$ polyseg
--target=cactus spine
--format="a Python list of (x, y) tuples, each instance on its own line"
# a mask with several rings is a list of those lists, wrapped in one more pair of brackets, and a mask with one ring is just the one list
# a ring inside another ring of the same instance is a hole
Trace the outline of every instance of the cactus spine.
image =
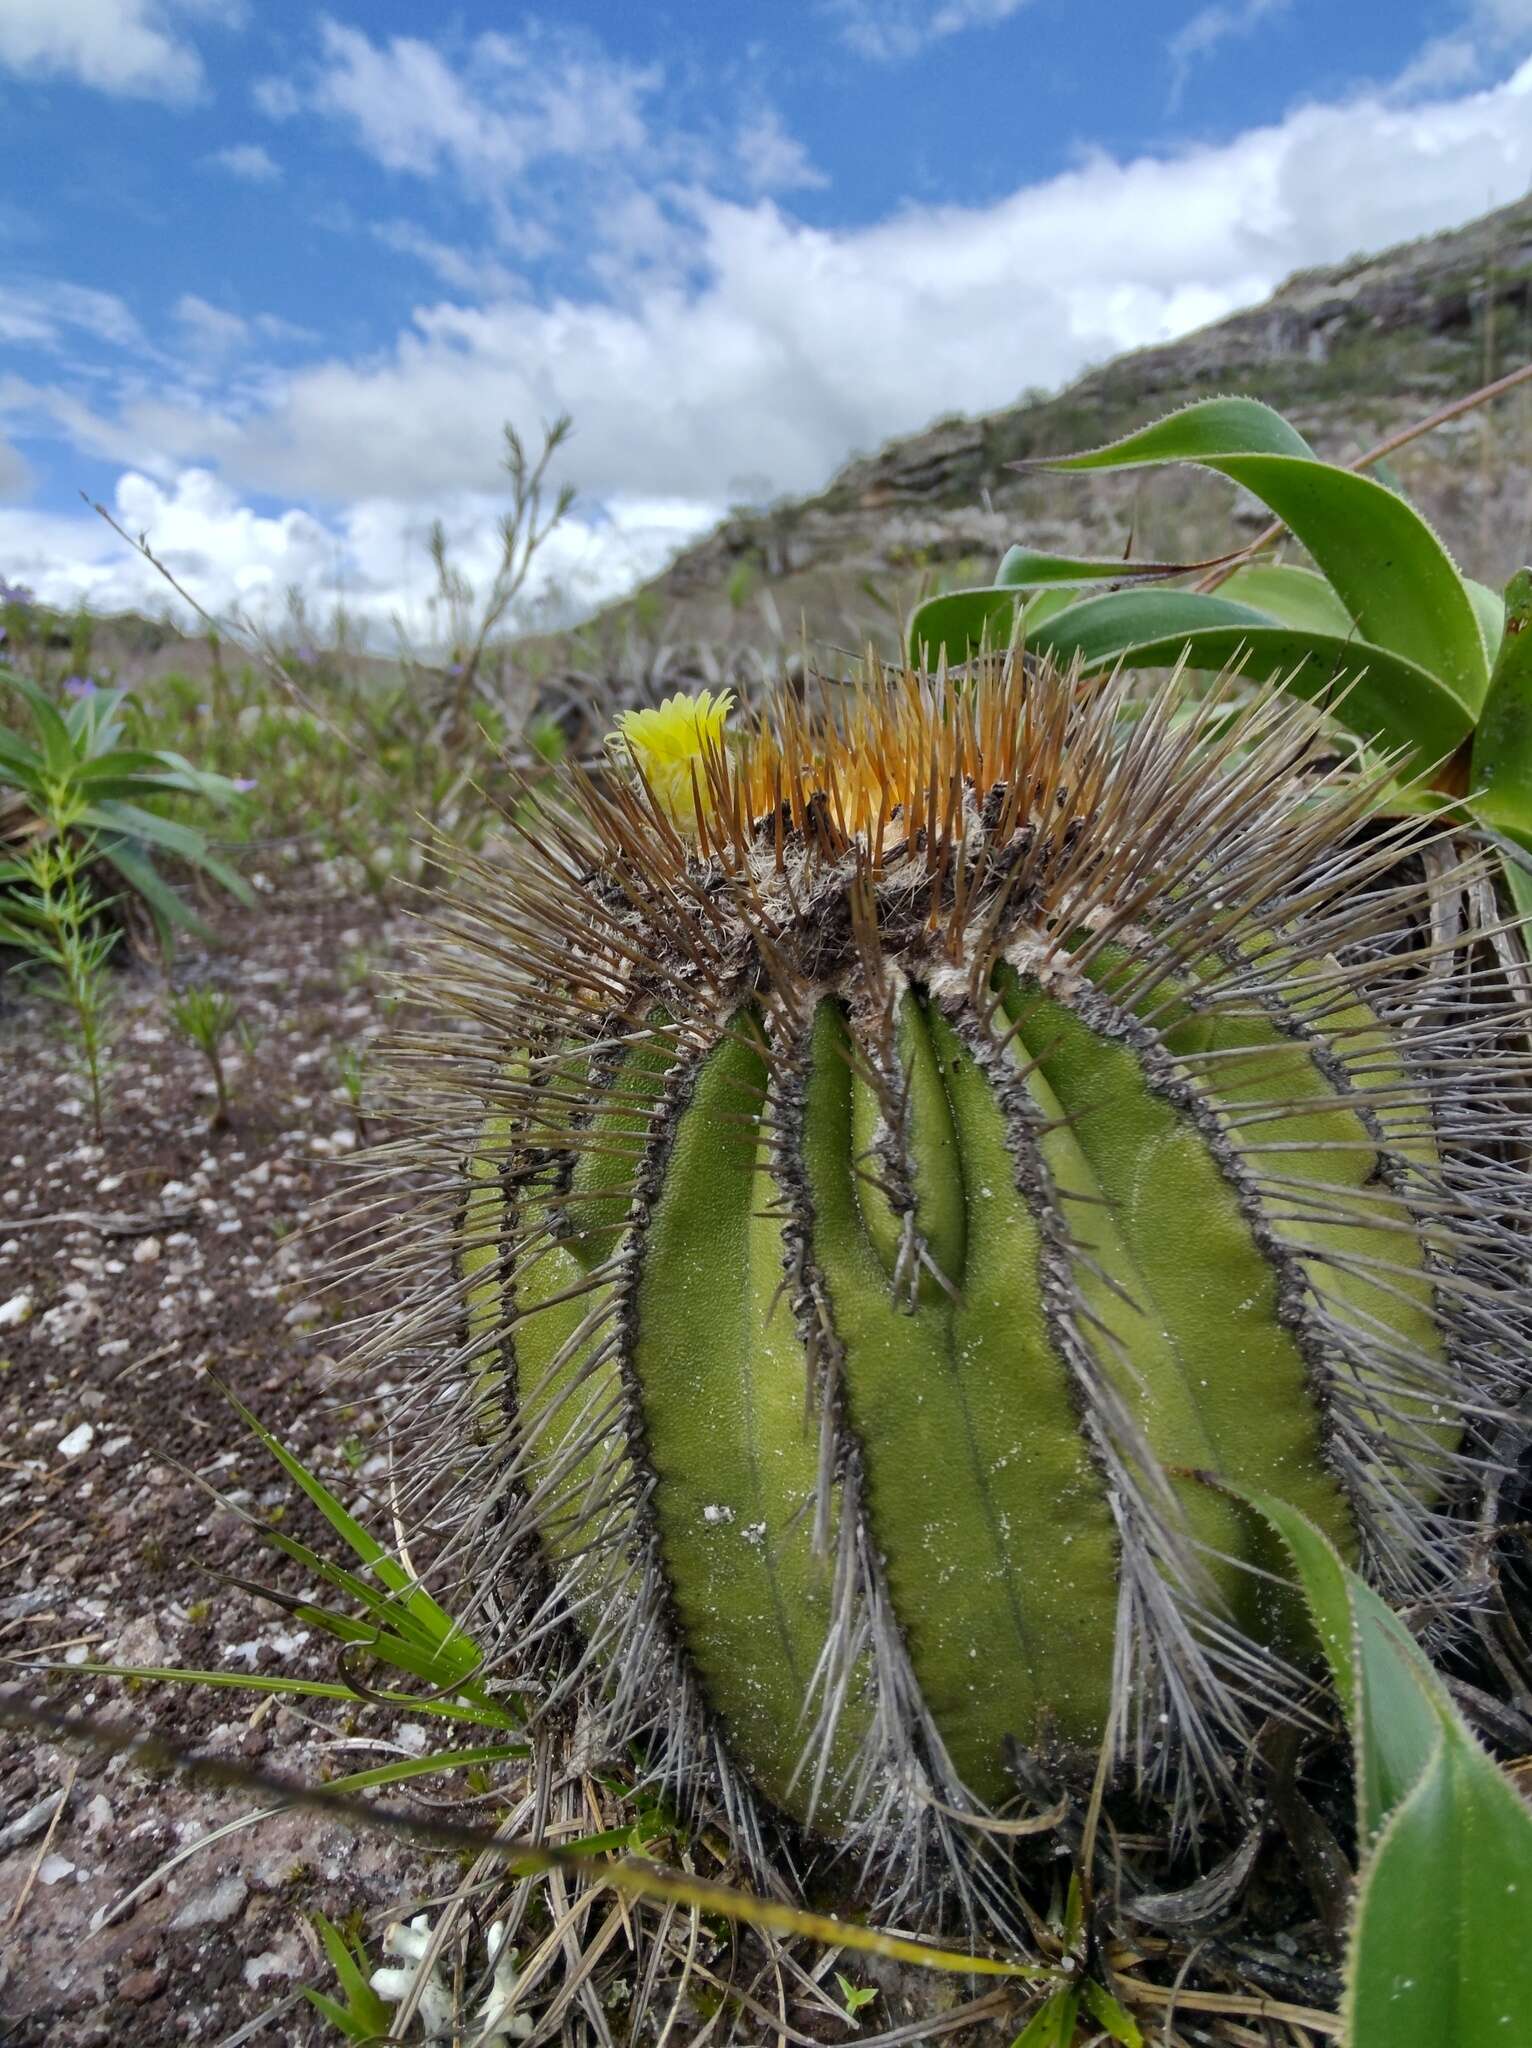
[(982, 1840), (963, 1825), (1029, 1788), (1086, 1781), (1102, 1743), (1183, 1822), (1231, 1779), (1230, 1759), (1263, 1713), (1291, 1711), (1312, 1649), (1255, 1520), (1205, 1475), (1288, 1498), (1392, 1596), (1449, 1616), (1463, 1581), (1462, 1509), (1481, 1459), (1482, 1421), (1513, 1395), (1529, 1295), (1513, 1197), (1529, 1127), (1526, 1067), (1491, 1053), (1523, 1019), (1489, 949), (1441, 906), (1483, 900), (1483, 879), (1422, 822), (1379, 823), (1373, 790), (1325, 771), (1312, 714), (1279, 701), (1194, 700), (1176, 683), (1146, 704), (1013, 662), (956, 695), (925, 676), (873, 677), (822, 713), (784, 699), (734, 736), (707, 697), (632, 717), (611, 776), (574, 781), (508, 868), (483, 870), (440, 943), (429, 986), (454, 1028), (417, 1046), (411, 1082), (442, 1167), (436, 1222), (455, 1243), (456, 1284), (422, 1287), (418, 1344), (448, 1387), (470, 1585), (550, 1704), (580, 1699), (609, 1743), (641, 1739), (682, 1796), (721, 1804), (761, 1870), (780, 1841), (851, 1849), (886, 1906), (921, 1907), (951, 1879), (996, 1913)]

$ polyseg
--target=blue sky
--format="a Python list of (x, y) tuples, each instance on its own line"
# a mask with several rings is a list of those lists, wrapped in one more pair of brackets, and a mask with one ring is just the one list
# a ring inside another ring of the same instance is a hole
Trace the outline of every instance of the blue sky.
[(448, 13), (382, 0), (324, 10), (278, 0), (0, 0), (0, 572), (55, 599), (161, 607), (165, 593), (78, 500), (83, 488), (152, 538), (208, 606), (270, 612), (294, 583), (322, 610), (338, 593), (381, 633), (396, 612), (424, 629), (424, 531), (440, 516), (474, 568), (485, 566), (501, 424), (575, 415), (564, 471), (581, 489), (576, 514), (547, 560), (563, 602), (585, 604), (621, 588), (735, 503), (818, 487), (848, 455), (948, 412), (992, 408), (1122, 349), (1169, 337), (1262, 296), (1293, 269), (1445, 226), (1524, 193), (1532, 179), (1532, 0), (779, 0), (667, 6), (572, 0), (541, 13), (471, 0)]

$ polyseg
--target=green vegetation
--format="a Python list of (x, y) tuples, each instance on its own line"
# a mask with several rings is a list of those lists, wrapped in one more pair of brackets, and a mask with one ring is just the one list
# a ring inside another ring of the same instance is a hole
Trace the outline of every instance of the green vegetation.
[(237, 1000), (226, 991), (198, 984), (171, 997), (168, 1014), (173, 1027), (202, 1053), (214, 1083), (215, 1105), (212, 1121), (216, 1128), (228, 1123), (230, 1107), (223, 1053), (225, 1043), (235, 1032), (239, 1016)]
[[(1205, 400), (1090, 453), (1050, 459), (1049, 468), (1073, 474), (1187, 462), (1221, 474), (1255, 494), (1276, 517), (1261, 541), (1214, 561), (1186, 565), (1068, 558), (1017, 546), (1006, 552), (992, 586), (934, 597), (917, 609), (909, 625), (912, 656), (961, 664), (982, 647), (1020, 641), (1031, 652), (1078, 663), (1083, 674), (1174, 665), (1268, 682), (1322, 705), (1335, 722), (1397, 767), (1401, 801), (1433, 789), (1461, 797), (1468, 817), (1506, 847), (1503, 866), (1512, 899), (1522, 911), (1532, 905), (1532, 635), (1532, 576), (1520, 571), (1503, 597), (1460, 573), (1429, 526), (1398, 492), (1374, 478), (1318, 460), (1302, 436), (1270, 408), (1249, 399)], [(1305, 547), (1315, 567), (1258, 559), (1284, 533)], [(1093, 583), (1118, 585), (1103, 595), (1079, 595)]]
[[(1486, 1636), (1485, 1611), (1526, 1618), (1525, 1501), (1482, 1499), (1525, 1448), (1526, 1007), (1490, 883), (1532, 907), (1532, 571), (1499, 595), (1463, 575), (1393, 481), (1340, 468), (1254, 400), (1205, 400), (1059, 467), (1202, 466), (1260, 498), (1305, 558), (1232, 543), (1213, 560), (1148, 563), (1013, 546), (992, 582), (928, 599), (909, 630), (928, 667), (877, 666), (824, 701), (786, 691), (725, 732), (722, 688), (761, 681), (725, 647), (674, 654), (654, 589), (589, 634), (512, 647), (505, 632), (532, 557), (568, 505), (519, 442), (506, 441), (514, 501), (490, 585), (474, 591), (432, 538), (448, 660), (377, 662), (295, 613), (285, 644), (128, 692), (89, 685), (91, 630), (0, 592), (13, 669), (0, 672), (0, 932), (66, 1005), (99, 1136), (110, 1068), (113, 965), (140, 914), (166, 947), (207, 882), (256, 904), (276, 874), (397, 904), (423, 884), (438, 917), (393, 1054), (337, 1044), (324, 1067), (363, 1139), (403, 1108), (404, 1236), (367, 1254), (409, 1297), (407, 1340), (374, 1329), (374, 1362), (404, 1343), (419, 1374), (383, 1419), (342, 1410), (329, 1452), (360, 1493), (388, 1451), (387, 1497), (347, 1503), (235, 1401), (302, 1511), (238, 1509), (303, 1590), (237, 1579), (332, 1649), (330, 1668), (69, 1666), (76, 1673), (271, 1695), (358, 1729), (423, 1723), (443, 1744), (328, 1780), (321, 1796), (462, 1860), (445, 1918), (372, 1931), (310, 1914), (329, 1974), (304, 1995), (344, 2038), (521, 2037), (593, 1998), (633, 2035), (689, 2002), (725, 2038), (772, 2039), (779, 1984), (805, 1985), (826, 2038), (909, 2039), (896, 1999), (848, 1966), (861, 1953), (977, 1979), (966, 2014), (1029, 2048), (1343, 2039), (1349, 2048), (1498, 2048), (1532, 2012), (1519, 1896), (1532, 1896), (1532, 1820), (1501, 1763), (1532, 1682), (1515, 1628)], [(171, 1023), (205, 1058), (223, 1124), (239, 982), (219, 971), (168, 998)], [(793, 557), (795, 513), (758, 516), (717, 597), (741, 621)], [(1326, 1959), (1299, 1813), (1324, 1829), (1353, 1890), (1343, 1950)], [(1224, 1935), (1244, 1910), (1311, 1966), (1312, 1995), (1275, 1995)], [(422, 1779), (468, 1803), (468, 1825), (383, 1817), (370, 1800)], [(899, 569), (969, 577), (973, 559), (918, 545)], [(1323, 2006), (1326, 1960), (1345, 1970), (1339, 2020)], [(984, 458), (1033, 452), (1012, 422)], [(1342, 342), (1308, 391), (1353, 373)]]
[(252, 899), (245, 881), (214, 851), (205, 828), (165, 814), (188, 800), (207, 813), (229, 809), (241, 795), (241, 782), (194, 766), (179, 752), (151, 744), (143, 717), (124, 692), (98, 687), (86, 677), (65, 682), (61, 701), (11, 669), (0, 668), (0, 708), (25, 714), (27, 726), (0, 725), (0, 846), (39, 837), (89, 841), (93, 856), (115, 871), (116, 883), (143, 903), (166, 950), (178, 928), (206, 929), (181, 895), (166, 883), (155, 864), (156, 856), (169, 854), (191, 870), (208, 876), (245, 903)]

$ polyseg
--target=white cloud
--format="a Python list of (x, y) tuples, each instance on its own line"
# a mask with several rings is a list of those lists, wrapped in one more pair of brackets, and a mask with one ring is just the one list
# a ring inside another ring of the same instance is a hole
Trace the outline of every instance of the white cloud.
[(794, 189), (824, 189), (830, 181), (813, 163), (804, 145), (787, 131), (776, 108), (764, 105), (747, 119), (736, 140), (736, 153), (747, 185), (752, 193), (782, 192)]
[(141, 398), (118, 424), (171, 463), (216, 460), (238, 488), (328, 502), (371, 496), (421, 497), (493, 487), (501, 420), (526, 428), (563, 408), (577, 421), (567, 469), (594, 498), (662, 492), (712, 503), (728, 497), (731, 478), (768, 471), (773, 491), (814, 489), (845, 455), (946, 412), (990, 409), (1124, 349), (1162, 340), (1263, 297), (1288, 271), (1441, 228), (1524, 191), (1532, 174), (1532, 62), (1503, 85), (1452, 101), (1400, 108), (1377, 98), (1302, 110), (1225, 144), (1121, 162), (1102, 154), (988, 207), (912, 209), (872, 228), (835, 232), (803, 226), (766, 201), (748, 207), (701, 196), (691, 201), (691, 273), (618, 300), (568, 296), (544, 304), (511, 290), (483, 305), (444, 300), (421, 307), (388, 356), (305, 365), (239, 414)]
[[(196, 600), (217, 617), (239, 613), (268, 628), (282, 621), (290, 586), (304, 590), (312, 616), (321, 621), (338, 601), (380, 646), (390, 642), (397, 619), (422, 650), (438, 645), (440, 635), (431, 600), (436, 577), (424, 545), (432, 518), (442, 519), (454, 562), (480, 586), (493, 574), (497, 551), (496, 523), (503, 499), (460, 493), (427, 503), (361, 499), (330, 523), (298, 509), (270, 515), (257, 511), (206, 470), (190, 468), (160, 482), (132, 470), (119, 478), (111, 509), (126, 532), (146, 535), (153, 550)], [(96, 516), (26, 514), (0, 505), (0, 573), (31, 588), (43, 602), (172, 615), (189, 624), (194, 616), (152, 567)], [(723, 507), (637, 497), (620, 501), (599, 517), (575, 515), (556, 531), (534, 568), (528, 598), (563, 615), (607, 600), (658, 570), (672, 553), (720, 517)]]
[(244, 345), (249, 335), (248, 323), (241, 317), (213, 305), (197, 295), (188, 293), (180, 297), (173, 310), (173, 314), (194, 350), (203, 356), (220, 356)]
[(205, 73), (197, 49), (184, 33), (184, 16), (237, 20), (241, 12), (236, 0), (4, 0), (0, 7), (0, 66), (25, 77), (58, 78), (116, 95), (182, 102), (198, 97), (205, 87)]
[(607, 58), (596, 46), (529, 26), (519, 38), (491, 31), (474, 38), (455, 67), (434, 43), (403, 35), (375, 44), (365, 32), (327, 18), (321, 24), (321, 57), (305, 81), (265, 80), (257, 87), (258, 104), (271, 116), (282, 119), (304, 107), (343, 121), (361, 147), (388, 169), (429, 177), (447, 167), (475, 189), (500, 187), (540, 158), (635, 153), (649, 142), (642, 102), (658, 85), (660, 73)]
[(282, 168), (261, 144), (237, 144), (212, 152), (207, 161), (248, 183), (275, 183), (283, 177)]
[(21, 500), (28, 493), (33, 480), (31, 467), (19, 450), (0, 435), (0, 502)]
[(976, 27), (992, 26), (1013, 16), (1027, 0), (825, 0), (827, 11), (841, 21), (841, 40), (858, 54), (879, 62), (895, 62), (911, 58), (930, 44)]
[(295, 84), (283, 76), (266, 76), (255, 81), (251, 89), (252, 100), (258, 110), (272, 120), (284, 121), (292, 118), (302, 110), (303, 100)]
[(1290, 11), (1291, 0), (1213, 0), (1186, 21), (1171, 37), (1166, 47), (1174, 69), (1174, 92), (1178, 97), (1193, 64), (1227, 42), (1249, 37), (1267, 22)]
[(1483, 81), (1511, 53), (1523, 52), (1532, 42), (1532, 0), (1467, 0), (1454, 27), (1428, 41), (1408, 66), (1391, 82), (1391, 98), (1406, 100), (1437, 95)]
[[(1448, 227), (1525, 191), (1532, 176), (1532, 60), (1498, 84), (1422, 102), (1402, 102), (1385, 89), (1299, 110), (1223, 143), (1119, 161), (1103, 152), (987, 206), (909, 207), (869, 228), (809, 228), (770, 201), (732, 202), (697, 181), (652, 191), (614, 178), (603, 185), (607, 242), (583, 275), (561, 269), (562, 296), (540, 296), (518, 277), (510, 244), (488, 259), (397, 219), (372, 231), (435, 272), (434, 297), (419, 305), (390, 348), (278, 368), (256, 360), (255, 340), (277, 338), (272, 323), (193, 300), (182, 305), (182, 326), (226, 341), (238, 376), (141, 377), (109, 403), (104, 384), (0, 385), (0, 425), (31, 433), (45, 428), (156, 483), (165, 520), (196, 517), (225, 539), (209, 546), (209, 581), (224, 589), (242, 544), (288, 569), (349, 559), (380, 617), (390, 602), (415, 601), (410, 537), (444, 507), (468, 529), (496, 502), (501, 422), (535, 436), (537, 422), (567, 408), (577, 424), (562, 470), (618, 519), (574, 531), (592, 590), (632, 545), (632, 506), (666, 501), (666, 532), (702, 527), (752, 477), (752, 497), (817, 489), (846, 456), (944, 413), (986, 411), (1125, 349), (1166, 339), (1262, 298), (1287, 272)], [(481, 73), (482, 37), (458, 65), (358, 39), (334, 44), (352, 79), (436, 78), (397, 144), (408, 163), (451, 170), (465, 183), (529, 145), (501, 130)], [(326, 523), (253, 525), (255, 498), (323, 508)], [(0, 319), (56, 329), (58, 304), (0, 295)], [(185, 481), (211, 464), (223, 480), (214, 506)], [(345, 117), (365, 149), (394, 147), (356, 114)], [(103, 319), (130, 322), (120, 302), (104, 301)], [(388, 98), (360, 94), (380, 122)]]
[(0, 342), (56, 348), (68, 330), (120, 347), (134, 349), (144, 347), (144, 337), (137, 320), (125, 303), (114, 294), (56, 279), (41, 279), (16, 276), (7, 278), (0, 292)]

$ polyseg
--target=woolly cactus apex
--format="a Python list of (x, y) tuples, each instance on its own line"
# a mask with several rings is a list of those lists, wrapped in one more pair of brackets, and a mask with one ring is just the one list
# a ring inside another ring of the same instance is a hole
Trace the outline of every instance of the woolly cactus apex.
[(998, 662), (959, 697), (923, 675), (873, 676), (814, 711), (786, 698), (724, 739), (722, 705), (678, 701), (628, 721), (611, 775), (571, 781), (506, 868), (478, 868), (423, 983), (450, 1028), (417, 1044), (405, 1071), (441, 1189), (422, 1226), (454, 1247), (456, 1284), (422, 1286), (417, 1337), (462, 1509), (464, 1578), (551, 1710), (577, 1699), (607, 1744), (641, 1742), (680, 1797), (723, 1806), (762, 1872), (778, 1842), (850, 1851), (889, 1907), (918, 1911), (955, 1879), (980, 1915), (1001, 1913), (982, 1832), (964, 1826), (1027, 1788), (1087, 1782), (1101, 1746), (1183, 1825), (1221, 1787), (1259, 1716), (1292, 1712), (1313, 1651), (1263, 1529), (1206, 1474), (1291, 1500), (1385, 1591), (1449, 1622), (1461, 1594), (1463, 1517), (1493, 1416), (1515, 1394), (1530, 1295), (1517, 1215), (1532, 1104), (1516, 995), (1469, 917), (1486, 885), (1425, 823), (1379, 821), (1374, 790), (1326, 770), (1312, 714), (1280, 700), (1196, 699), (1177, 681), (1151, 701)]

